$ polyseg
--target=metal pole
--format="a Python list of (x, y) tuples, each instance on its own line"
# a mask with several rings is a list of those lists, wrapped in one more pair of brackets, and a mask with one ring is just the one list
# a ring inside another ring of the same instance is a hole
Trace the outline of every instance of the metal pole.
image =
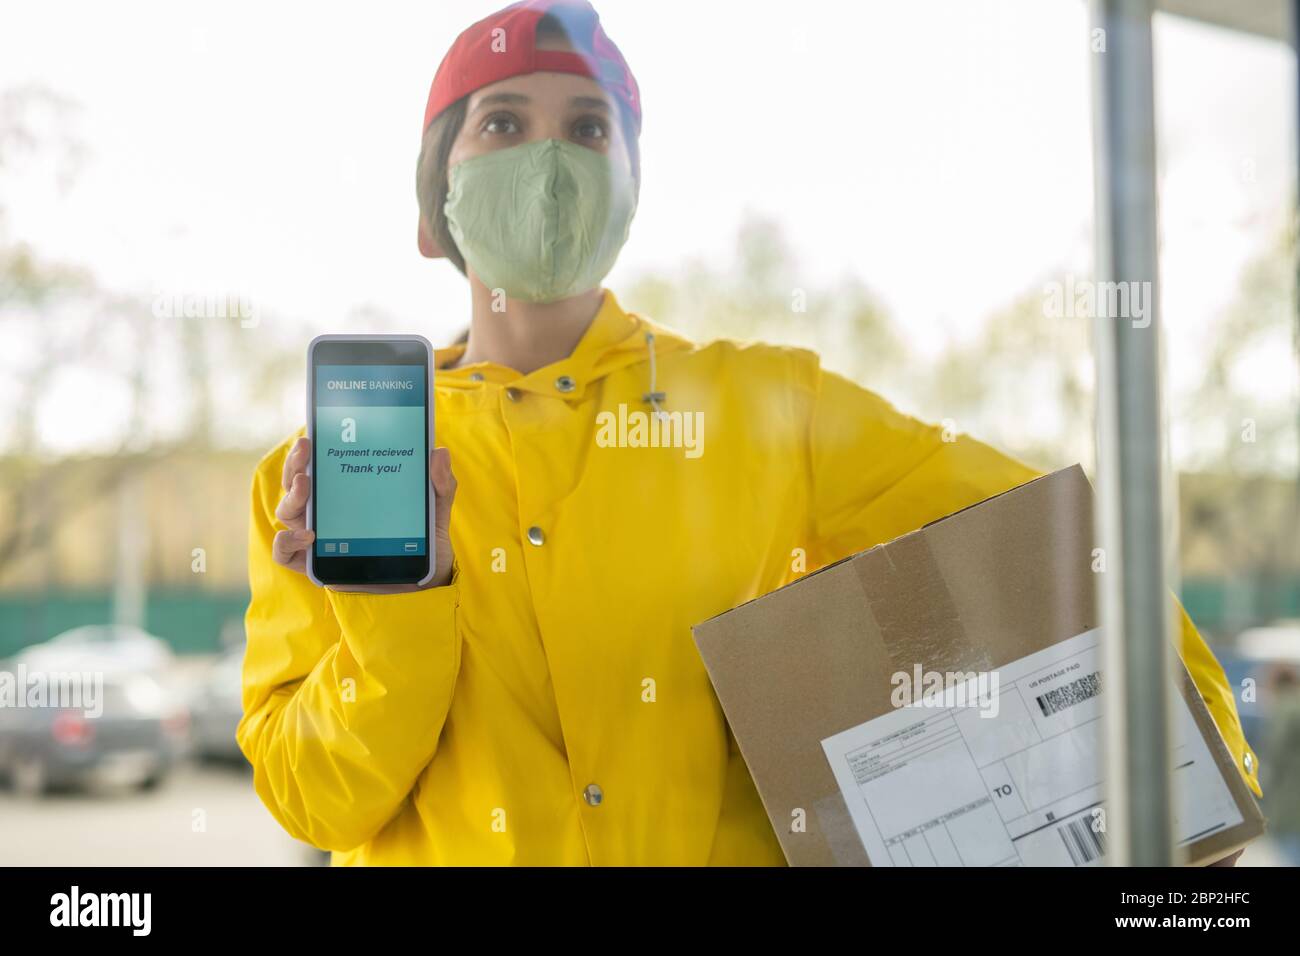
[(119, 626), (144, 627), (147, 592), (145, 577), (146, 552), (148, 544), (145, 529), (145, 510), (142, 505), (142, 484), (144, 477), (139, 474), (127, 474), (118, 488), (117, 511), (117, 558), (114, 573), (113, 602), (113, 622)]
[(1170, 673), (1169, 604), (1163, 544), (1163, 424), (1160, 372), (1152, 22), (1151, 0), (1093, 0), (1093, 116), (1097, 253), (1096, 323), (1098, 418), (1098, 537), (1107, 554), (1107, 571), (1098, 577), (1105, 648), (1106, 756), (1108, 857), (1113, 865), (1156, 866), (1173, 862), (1169, 730)]
[[(1296, 150), (1297, 170), (1293, 186), (1296, 190), (1290, 231), (1293, 273), (1292, 317), (1293, 321), (1293, 351), (1300, 369), (1300, 0), (1291, 0), (1290, 40), (1296, 60), (1296, 85), (1293, 91), (1295, 96), (1292, 118), (1294, 122), (1292, 144)], [(1296, 516), (1300, 514), (1300, 469), (1298, 469), (1293, 490), (1291, 530), (1293, 534), (1297, 526)], [(1300, 445), (1300, 408), (1295, 422), (1298, 445)]]

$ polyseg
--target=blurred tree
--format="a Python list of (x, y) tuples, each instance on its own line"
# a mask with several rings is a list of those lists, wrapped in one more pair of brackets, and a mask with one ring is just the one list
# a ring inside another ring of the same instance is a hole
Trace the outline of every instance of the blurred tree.
[(1183, 528), (1185, 550), (1216, 569), (1229, 583), (1229, 630), (1292, 611), (1281, 603), (1300, 570), (1300, 473), (1297, 466), (1297, 427), (1300, 422), (1300, 370), (1294, 306), (1295, 258), (1294, 231), (1284, 231), (1242, 270), (1238, 296), (1215, 325), (1206, 350), (1205, 375), (1175, 411), (1193, 467), (1204, 474), (1183, 482)]
[[(30, 247), (9, 239), (4, 193), (0, 191), (0, 336), (11, 345), (0, 354), (0, 373), (14, 412), (0, 423), (0, 440), (6, 453), (0, 459), (0, 573), (20, 559), (29, 560), (52, 538), (59, 523), (80, 503), (114, 491), (135, 462), (129, 455), (94, 476), (56, 466), (42, 452), (38, 418), (42, 396), (58, 385), (60, 373), (86, 356), (102, 350), (104, 324), (83, 318), (119, 312), (124, 304), (103, 292), (87, 270), (43, 260)], [(84, 151), (67, 126), (73, 109), (67, 101), (41, 88), (24, 88), (0, 93), (0, 183), (8, 183), (35, 163), (54, 170), (63, 189), (74, 179)]]
[[(1242, 269), (1237, 299), (1225, 309), (1208, 343), (1203, 377), (1179, 410), (1179, 417), (1188, 423), (1191, 464), (1199, 470), (1281, 474), (1295, 474), (1297, 411), (1295, 320), (1292, 301), (1294, 270), (1292, 236), (1282, 233)], [(1275, 374), (1280, 365), (1284, 377), (1270, 382), (1261, 376)]]
[(992, 443), (1040, 468), (1060, 468), (1078, 461), (1091, 470), (1095, 451), (1093, 436), (1094, 373), (1088, 319), (1051, 316), (1045, 308), (1045, 291), (1038, 290), (1026, 293), (989, 317), (973, 341), (953, 343), (922, 375), (921, 408), (931, 417), (954, 420), (958, 429)]
[[(113, 497), (124, 482), (176, 455), (242, 445), (263, 448), (286, 430), (279, 416), (263, 413), (281, 402), (287, 390), (301, 395), (300, 337), (263, 334), (266, 325), (245, 329), (229, 295), (224, 312), (194, 314), (188, 304), (208, 305), (211, 297), (125, 293), (104, 288), (89, 268), (54, 262), (9, 234), (4, 192), (0, 189), (0, 338), (9, 345), (0, 352), (0, 397), (13, 412), (0, 419), (0, 582), (15, 565), (39, 562), (57, 536), (96, 503)], [(54, 175), (61, 190), (71, 187), (86, 155), (72, 128), (75, 110), (63, 99), (36, 88), (0, 92), (0, 184), (10, 184), (21, 175)], [(51, 409), (57, 409), (63, 422), (78, 402), (96, 429), (91, 440), (75, 448), (87, 467), (72, 466), (66, 436), (53, 433)], [(49, 560), (50, 574), (57, 575), (59, 562)]]

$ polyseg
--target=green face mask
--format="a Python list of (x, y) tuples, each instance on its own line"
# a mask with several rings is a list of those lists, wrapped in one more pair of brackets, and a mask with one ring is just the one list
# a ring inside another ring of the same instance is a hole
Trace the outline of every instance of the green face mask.
[(470, 269), (491, 289), (501, 288), (509, 298), (533, 302), (551, 302), (595, 288), (609, 272), (626, 240), (637, 203), (636, 180), (601, 153), (566, 141), (547, 139), (492, 152), (460, 162), (449, 170), (450, 187), (444, 208), (451, 235)]

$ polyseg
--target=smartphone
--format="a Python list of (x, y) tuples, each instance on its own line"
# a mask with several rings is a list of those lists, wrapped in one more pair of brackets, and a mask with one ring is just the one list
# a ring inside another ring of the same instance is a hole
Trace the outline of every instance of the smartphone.
[(308, 346), (308, 432), (313, 448), (307, 471), (313, 482), (306, 518), (316, 537), (307, 557), (308, 576), (319, 585), (427, 584), (436, 573), (432, 542), (434, 499), (428, 470), (434, 425), (432, 394), (433, 361), (430, 343), (421, 336), (402, 334), (329, 334), (316, 337)]

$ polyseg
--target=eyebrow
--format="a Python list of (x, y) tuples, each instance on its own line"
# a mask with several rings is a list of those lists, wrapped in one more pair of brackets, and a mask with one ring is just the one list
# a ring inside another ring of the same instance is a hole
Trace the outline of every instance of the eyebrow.
[(581, 96), (570, 98), (570, 105), (593, 109), (601, 110), (607, 113), (611, 110), (609, 104), (606, 100), (597, 97)]

